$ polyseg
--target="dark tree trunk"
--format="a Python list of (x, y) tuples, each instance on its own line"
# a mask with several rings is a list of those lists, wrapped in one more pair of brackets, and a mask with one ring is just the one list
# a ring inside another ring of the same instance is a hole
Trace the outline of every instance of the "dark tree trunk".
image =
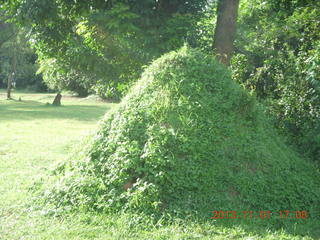
[(236, 31), (236, 26), (239, 4), (239, 0), (219, 0), (218, 7), (218, 12), (217, 23), (215, 31), (214, 38), (213, 48), (217, 58), (220, 62), (226, 65), (229, 65), (234, 49), (234, 45), (233, 45), (235, 37)]
[(61, 105), (61, 101), (62, 95), (61, 96), (60, 92), (58, 92), (54, 99), (53, 103), (51, 104), (55, 106), (60, 106)]
[(11, 99), (11, 94), (12, 84), (12, 80), (13, 76), (12, 72), (10, 72), (8, 77), (7, 86), (7, 98), (8, 100)]
[(168, 16), (170, 16), (176, 12), (177, 12), (178, 6), (178, 4), (176, 3), (172, 3), (172, 1), (168, 0), (160, 0), (157, 2), (157, 6), (158, 10), (159, 10), (164, 14)]

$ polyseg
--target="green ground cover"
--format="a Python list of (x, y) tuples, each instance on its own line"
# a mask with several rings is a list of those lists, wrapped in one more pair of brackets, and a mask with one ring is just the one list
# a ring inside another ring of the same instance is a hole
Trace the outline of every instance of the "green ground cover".
[[(31, 198), (28, 190), (36, 179), (43, 175), (52, 164), (65, 159), (75, 144), (79, 142), (81, 136), (85, 135), (96, 127), (98, 121), (114, 104), (97, 101), (93, 99), (83, 99), (72, 97), (66, 97), (62, 99), (63, 106), (59, 107), (49, 106), (45, 104), (52, 101), (54, 94), (38, 94), (22, 92), (14, 92), (13, 96), (15, 100), (5, 101), (5, 92), (0, 90), (0, 239), (116, 239), (248, 239), (318, 239), (320, 233), (310, 227), (319, 223), (314, 219), (309, 219), (288, 229), (286, 223), (291, 220), (283, 220), (277, 231), (264, 225), (259, 227), (259, 222), (253, 223), (249, 219), (245, 225), (243, 221), (210, 220), (210, 215), (207, 222), (198, 222), (193, 219), (177, 219), (171, 224), (161, 221), (153, 223), (140, 216), (134, 215), (110, 215), (94, 213), (84, 213), (80, 212), (64, 214), (58, 217), (47, 215), (40, 211), (32, 209)], [(22, 102), (18, 101), (21, 96)]]

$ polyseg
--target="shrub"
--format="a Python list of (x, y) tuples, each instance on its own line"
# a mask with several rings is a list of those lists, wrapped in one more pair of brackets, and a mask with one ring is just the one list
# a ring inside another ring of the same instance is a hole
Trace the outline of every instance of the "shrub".
[(208, 216), (209, 212), (215, 209), (263, 209), (274, 210), (291, 209), (315, 211), (314, 206), (319, 207), (319, 175), (311, 164), (300, 158), (278, 137), (253, 97), (231, 80), (230, 72), (211, 57), (185, 47), (177, 52), (168, 53), (154, 62), (144, 73), (142, 77), (118, 106), (106, 114), (94, 136), (87, 140), (69, 163), (60, 165), (46, 184), (39, 189), (44, 195), (46, 207), (56, 209), (62, 207), (82, 209), (102, 209), (106, 211), (135, 211), (151, 214), (164, 213), (189, 213)]

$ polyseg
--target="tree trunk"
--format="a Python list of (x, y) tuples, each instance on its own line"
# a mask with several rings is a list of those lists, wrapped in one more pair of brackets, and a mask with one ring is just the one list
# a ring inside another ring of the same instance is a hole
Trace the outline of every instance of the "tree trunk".
[(13, 75), (12, 72), (10, 72), (8, 77), (7, 86), (7, 98), (8, 100), (11, 99), (11, 95), (12, 81), (13, 76), (11, 75)]
[(229, 65), (234, 49), (234, 45), (233, 45), (235, 37), (236, 31), (236, 26), (239, 4), (239, 0), (219, 0), (218, 7), (218, 12), (217, 23), (215, 31), (214, 38), (213, 48), (217, 58), (220, 62), (226, 65)]
[(16, 72), (16, 61), (17, 63), (16, 54), (16, 43), (14, 43), (13, 52), (13, 54), (11, 62), (11, 70), (8, 77), (7, 88), (7, 99), (11, 99), (11, 91), (13, 83), (13, 79)]
[(55, 106), (60, 106), (61, 105), (61, 101), (62, 95), (61, 96), (60, 92), (58, 92), (54, 99), (53, 103), (51, 104)]

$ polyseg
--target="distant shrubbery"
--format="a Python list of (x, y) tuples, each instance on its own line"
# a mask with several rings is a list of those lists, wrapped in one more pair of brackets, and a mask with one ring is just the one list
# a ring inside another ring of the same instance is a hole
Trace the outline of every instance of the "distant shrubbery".
[(214, 209), (228, 210), (247, 209), (265, 209), (277, 211), (283, 209), (302, 209), (318, 215), (320, 206), (319, 175), (311, 164), (300, 158), (279, 138), (253, 97), (232, 81), (230, 72), (211, 57), (207, 56), (196, 50), (184, 48), (177, 52), (172, 52), (155, 61), (147, 68), (142, 77), (118, 107), (107, 113), (96, 133), (81, 146), (71, 161), (59, 166), (38, 190), (41, 195), (40, 200), (46, 210), (55, 212), (61, 209), (91, 209), (111, 212), (130, 211), (152, 214), (172, 213), (177, 215), (190, 213), (194, 216), (207, 216)]

